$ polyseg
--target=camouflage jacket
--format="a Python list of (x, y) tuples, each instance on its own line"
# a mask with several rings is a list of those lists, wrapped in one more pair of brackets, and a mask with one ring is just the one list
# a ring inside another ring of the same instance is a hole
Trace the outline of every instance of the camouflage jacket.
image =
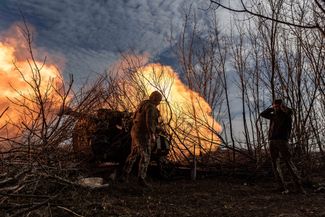
[(137, 110), (134, 115), (133, 121), (133, 125), (132, 130), (143, 134), (144, 133), (149, 134), (147, 135), (155, 134), (157, 128), (159, 115), (159, 111), (154, 104), (152, 104), (150, 100), (145, 100), (138, 106)]

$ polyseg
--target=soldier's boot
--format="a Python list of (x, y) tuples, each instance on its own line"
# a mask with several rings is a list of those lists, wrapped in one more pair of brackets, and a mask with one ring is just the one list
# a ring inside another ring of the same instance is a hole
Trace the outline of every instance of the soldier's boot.
[(138, 184), (142, 187), (147, 188), (151, 188), (151, 185), (146, 182), (144, 178), (139, 177), (138, 180)]
[(290, 193), (289, 189), (285, 188), (282, 192), (281, 190), (281, 194), (289, 194)]
[(290, 192), (286, 185), (281, 184), (283, 183), (278, 183), (277, 186), (272, 190), (275, 192), (283, 194), (289, 194)]
[(289, 194), (290, 192), (287, 185), (285, 181), (279, 177), (277, 177), (276, 182), (277, 182), (276, 185), (273, 190), (275, 192), (279, 192), (277, 193), (281, 192), (283, 194)]

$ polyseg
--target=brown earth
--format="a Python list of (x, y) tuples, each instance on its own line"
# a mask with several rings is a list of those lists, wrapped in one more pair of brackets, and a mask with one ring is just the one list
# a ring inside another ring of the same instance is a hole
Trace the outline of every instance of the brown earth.
[(166, 181), (162, 181), (151, 179), (149, 181), (152, 187), (149, 189), (139, 186), (136, 181), (132, 179), (127, 183), (112, 182), (107, 189), (93, 190), (92, 191), (83, 189), (77, 192), (73, 192), (66, 198), (76, 198), (76, 200), (69, 199), (63, 202), (74, 214), (60, 208), (55, 216), (92, 216), (96, 217), (119, 216), (141, 216), (145, 217), (154, 216), (178, 217), (187, 216), (197, 217), (212, 216), (266, 217), (270, 216), (279, 217), (325, 217), (325, 186), (321, 187), (320, 183), (325, 183), (325, 176), (319, 176), (319, 174), (313, 179), (318, 181), (313, 184), (305, 185), (307, 195), (296, 193), (290, 193), (284, 196), (281, 192), (273, 190), (275, 186), (271, 177), (248, 178), (229, 176), (218, 176), (207, 178), (201, 178), (195, 181), (184, 178)]
[[(257, 173), (251, 173), (246, 170), (236, 170), (209, 171), (199, 171), (197, 181), (190, 180), (190, 171), (186, 169), (180, 169), (168, 180), (162, 180), (154, 177), (154, 171), (150, 171), (148, 181), (152, 188), (144, 188), (137, 184), (135, 176), (131, 177), (128, 183), (124, 183), (108, 179), (109, 173), (115, 170), (105, 170), (92, 171), (91, 176), (101, 176), (105, 178), (107, 187), (98, 189), (92, 189), (84, 187), (69, 181), (74, 177), (85, 177), (90, 172), (79, 174), (80, 170), (72, 177), (61, 177), (39, 173), (42, 176), (30, 174), (24, 178), (23, 190), (10, 193), (0, 192), (0, 216), (9, 217), (103, 217), (116, 216), (133, 217), (137, 216), (148, 217), (157, 217), (161, 216), (172, 217), (203, 217), (208, 216), (237, 217), (325, 217), (325, 169), (311, 174), (309, 181), (304, 183), (307, 195), (293, 192), (285, 195), (278, 191), (274, 191), (275, 185), (271, 173), (264, 170)], [(288, 186), (293, 190), (293, 185)]]

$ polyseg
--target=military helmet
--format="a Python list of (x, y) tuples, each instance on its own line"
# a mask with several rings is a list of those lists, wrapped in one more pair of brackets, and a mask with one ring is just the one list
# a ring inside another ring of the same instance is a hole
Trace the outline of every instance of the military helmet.
[(149, 98), (151, 101), (160, 102), (162, 99), (162, 95), (159, 91), (156, 91), (152, 92)]

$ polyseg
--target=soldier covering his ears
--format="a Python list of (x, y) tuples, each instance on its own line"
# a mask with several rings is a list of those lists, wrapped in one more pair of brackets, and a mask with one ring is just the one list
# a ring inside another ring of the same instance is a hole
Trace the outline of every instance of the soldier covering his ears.
[(290, 137), (292, 125), (292, 109), (286, 107), (281, 99), (277, 99), (273, 102), (272, 107), (268, 108), (259, 115), (270, 120), (269, 132), (268, 135), (270, 152), (274, 174), (280, 185), (280, 190), (281, 188), (284, 194), (289, 192), (282, 173), (280, 159), (280, 155), (285, 163), (296, 185), (297, 190), (301, 192), (301, 193), (305, 193), (301, 183), (301, 179), (298, 173), (296, 168), (291, 159), (291, 154), (289, 148), (288, 141)]

